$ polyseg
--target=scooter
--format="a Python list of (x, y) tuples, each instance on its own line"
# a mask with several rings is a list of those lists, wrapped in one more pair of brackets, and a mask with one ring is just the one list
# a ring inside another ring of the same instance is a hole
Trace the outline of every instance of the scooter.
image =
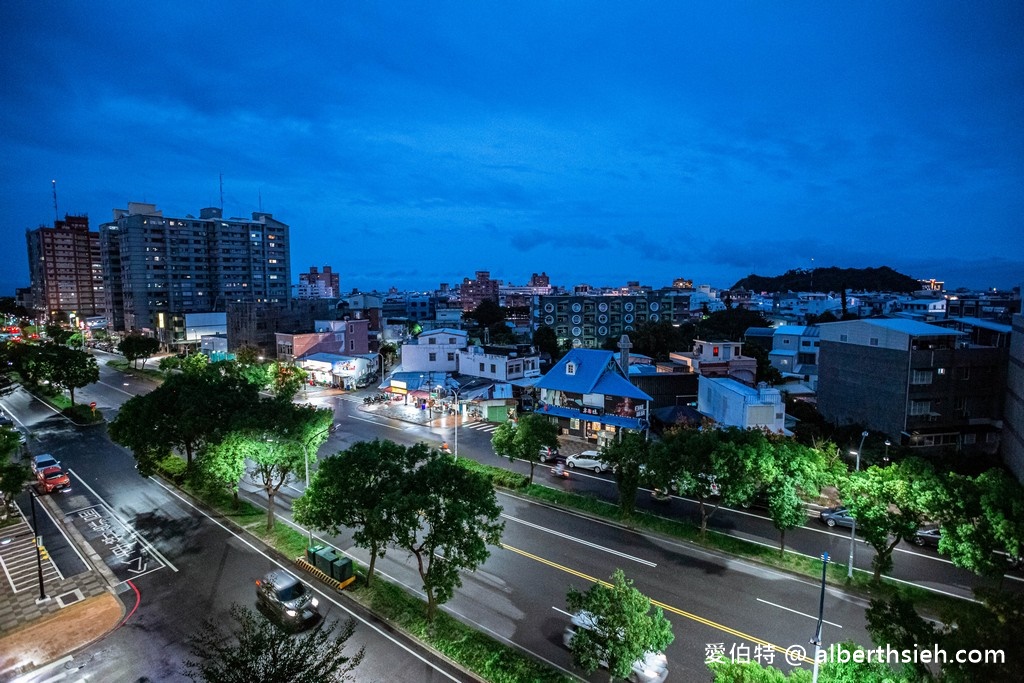
[(440, 449), (442, 453), (448, 454), (452, 454), (452, 451), (447, 442), (443, 442), (441, 449)]
[(556, 477), (563, 478), (569, 478), (569, 471), (563, 463), (559, 463), (550, 469), (551, 475)]

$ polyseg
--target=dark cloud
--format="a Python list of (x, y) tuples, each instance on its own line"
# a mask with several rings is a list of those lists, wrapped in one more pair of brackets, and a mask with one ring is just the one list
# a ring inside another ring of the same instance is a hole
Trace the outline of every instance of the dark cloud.
[(720, 6), (602, 4), (530, 1), (499, 7), (483, 3), (312, 3), (299, 12), (285, 4), (232, 2), (177, 6), (13, 1), (0, 3), (0, 230), (15, 245), (4, 265), (12, 280), (27, 281), (22, 232), (53, 217), (50, 180), (57, 177), (61, 210), (88, 212), (96, 224), (129, 201), (154, 201), (171, 216), (219, 203), (221, 173), (227, 213), (246, 216), (260, 205), (294, 227), (293, 272), (331, 263), (361, 287), (429, 287), (485, 269), (517, 283), (544, 269), (559, 283), (618, 284), (627, 279), (663, 285), (678, 275), (724, 285), (752, 272), (771, 274), (810, 263), (861, 266), (901, 263), (919, 273), (955, 284), (990, 285), (994, 277), (1016, 278), (1017, 264), (997, 256), (1019, 238), (1024, 180), (1024, 5), (1010, 0), (985, 3), (747, 4), (742, 14)]

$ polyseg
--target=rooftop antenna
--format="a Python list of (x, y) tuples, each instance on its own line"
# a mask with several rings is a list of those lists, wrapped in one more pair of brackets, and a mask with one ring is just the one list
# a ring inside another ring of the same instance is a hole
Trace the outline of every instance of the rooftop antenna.
[(58, 203), (57, 198), (56, 184), (56, 180), (53, 178), (52, 183), (53, 200), (55, 213), (55, 222), (59, 221)]
[(223, 194), (223, 173), (219, 174), (220, 186), (220, 207), (222, 214), (223, 212), (224, 201)]

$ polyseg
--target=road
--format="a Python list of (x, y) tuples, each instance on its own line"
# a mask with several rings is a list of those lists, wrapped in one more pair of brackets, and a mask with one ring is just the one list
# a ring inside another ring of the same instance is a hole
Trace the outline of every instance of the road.
[[(199, 629), (205, 618), (226, 626), (232, 604), (255, 606), (254, 580), (281, 562), (213, 519), (156, 480), (139, 477), (131, 455), (109, 441), (104, 427), (75, 428), (58, 416), (38, 408), (34, 399), (18, 395), (4, 405), (32, 430), (32, 453), (51, 452), (61, 461), (72, 477), (72, 492), (52, 496), (64, 514), (65, 523), (75, 528), (104, 560), (130, 613), (124, 626), (78, 654), (66, 668), (76, 669), (81, 680), (185, 680), (181, 665), (188, 655), (188, 637)], [(358, 670), (360, 680), (468, 681), (473, 679), (381, 623), (375, 617), (333, 593), (321, 592), (323, 610), (328, 620), (355, 618), (358, 624), (347, 650), (350, 654), (365, 645), (367, 655)], [(86, 569), (69, 543), (46, 525), (45, 515), (40, 516), (41, 532), (58, 567), (67, 577)], [(109, 382), (81, 391), (83, 401), (111, 398), (111, 404), (120, 404), (123, 392), (116, 383)]]
[[(769, 644), (780, 651), (791, 645), (805, 645), (813, 632), (819, 589), (818, 584), (686, 545), (660, 540), (502, 493), (506, 527), (503, 543), (479, 571), (464, 577), (465, 585), (445, 608), (476, 626), (569, 672), (570, 656), (561, 644), (561, 632), (567, 622), (564, 597), (570, 584), (584, 590), (594, 580), (607, 580), (615, 568), (623, 568), (640, 589), (657, 601), (676, 625), (677, 640), (668, 650), (672, 675), (688, 680), (705, 674), (704, 659), (711, 648), (766, 653)], [(129, 455), (107, 442), (102, 429), (95, 429), (97, 444), (49, 445), (47, 437), (32, 444), (34, 453), (48, 448), (69, 463), (81, 458), (71, 469), (117, 509), (154, 535), (154, 545), (175, 565), (203, 574), (194, 585), (212, 587), (204, 599), (218, 602), (222, 616), (231, 596), (245, 594), (255, 575), (225, 587), (225, 575), (237, 577), (239, 542), (224, 530), (208, 529), (209, 520), (200, 519), (153, 481), (140, 482)], [(322, 457), (365, 439), (386, 438), (405, 444), (451, 440), (451, 432), (383, 418), (364, 411), (357, 395), (313, 398), (334, 408), (339, 427), (320, 451)], [(864, 604), (831, 590), (826, 600), (825, 642), (850, 640), (869, 645), (864, 623)], [(181, 633), (174, 625), (189, 614), (174, 615), (175, 582), (163, 583), (147, 575), (131, 580), (141, 594), (169, 604), (170, 615), (152, 614), (142, 627), (167, 629), (181, 656)], [(78, 392), (81, 401), (96, 401), (108, 417), (129, 395), (148, 390), (129, 379), (127, 387), (116, 372), (104, 366), (100, 382)], [(769, 522), (755, 511), (722, 511), (714, 519), (716, 528), (775, 546), (775, 533)], [(790, 545), (815, 556), (825, 549), (845, 563), (850, 537), (813, 526), (787, 534)], [(463, 427), (458, 438), (461, 456), (528, 472), (528, 465), (496, 458), (490, 449), (490, 432)], [(544, 468), (537, 468), (538, 481), (614, 499), (614, 484), (607, 477), (577, 473), (568, 481), (549, 479)], [(393, 552), (377, 564), (383, 573), (419, 593), (420, 579), (406, 557)], [(897, 559), (897, 568), (915, 561), (941, 577), (950, 570), (940, 558), (913, 551)], [(677, 498), (658, 510), (668, 514), (694, 515), (691, 502)], [(344, 536), (330, 542), (362, 562), (367, 557)], [(302, 489), (297, 482), (280, 495), (281, 513)], [(934, 582), (948, 592), (967, 590), (944, 578)], [(858, 566), (869, 566), (870, 548), (858, 548)], [(40, 420), (42, 435), (55, 428), (52, 413)], [(112, 642), (118, 646), (136, 647), (118, 632)], [(27, 415), (37, 409), (29, 401), (24, 406)], [(210, 563), (207, 552), (220, 553)], [(774, 664), (784, 663), (779, 653)], [(640, 504), (651, 505), (645, 495)]]

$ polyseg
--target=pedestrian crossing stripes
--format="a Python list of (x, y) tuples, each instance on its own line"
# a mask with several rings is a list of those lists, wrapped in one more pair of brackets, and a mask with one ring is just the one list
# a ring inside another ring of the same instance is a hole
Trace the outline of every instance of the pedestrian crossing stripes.
[(496, 430), (499, 425), (494, 423), (480, 422), (475, 422), (463, 425), (465, 428), (478, 430), (479, 431), (492, 432)]

